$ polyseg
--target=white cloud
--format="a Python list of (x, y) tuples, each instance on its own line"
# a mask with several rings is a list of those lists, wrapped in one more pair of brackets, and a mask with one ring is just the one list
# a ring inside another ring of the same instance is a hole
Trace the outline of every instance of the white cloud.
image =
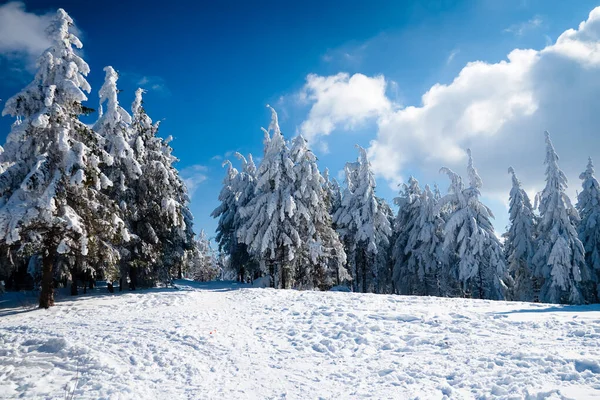
[(50, 44), (46, 34), (46, 30), (54, 13), (39, 15), (25, 11), (25, 4), (21, 2), (10, 2), (0, 6), (0, 55), (7, 56), (16, 56), (25, 57), (28, 62), (35, 60)]
[(522, 36), (528, 31), (530, 31), (542, 26), (543, 22), (542, 18), (540, 16), (536, 16), (531, 19), (525, 22), (517, 24), (512, 25), (504, 30), (504, 32), (511, 33), (517, 36)]
[(334, 129), (341, 127), (348, 130), (356, 128), (369, 119), (390, 112), (394, 104), (386, 97), (386, 81), (383, 76), (369, 77), (362, 74), (355, 74), (351, 76), (346, 73), (340, 73), (334, 76), (324, 77), (312, 74), (307, 77), (305, 85), (300, 93), (300, 100), (312, 104), (307, 120), (302, 123), (299, 130), (302, 135), (310, 142), (318, 136), (325, 136), (331, 134)]
[[(514, 166), (526, 188), (541, 188), (544, 182), (544, 147), (543, 130), (549, 130), (561, 159), (560, 164), (570, 179), (571, 195), (579, 187), (577, 176), (584, 169), (587, 157), (592, 156), (600, 163), (600, 48), (600, 6), (590, 13), (588, 20), (575, 29), (567, 30), (555, 42), (541, 50), (512, 50), (506, 60), (495, 63), (476, 61), (467, 64), (450, 84), (435, 84), (424, 94), (420, 105), (396, 109), (381, 87), (385, 85), (385, 78), (340, 74), (328, 77), (310, 75), (305, 89), (310, 95), (306, 97), (313, 105), (307, 119), (301, 126), (314, 137), (329, 134), (337, 129), (351, 129), (355, 124), (371, 119), (377, 123), (377, 137), (370, 143), (369, 153), (375, 173), (391, 182), (398, 182), (404, 170), (420, 170), (430, 180), (444, 180), (436, 173), (443, 164), (464, 171), (465, 148), (471, 147), (479, 170), (484, 180), (484, 190), (487, 196), (499, 199), (507, 196), (510, 180), (506, 172), (508, 165)], [(370, 92), (370, 102), (364, 99), (365, 88), (352, 90), (350, 83), (357, 76), (369, 88), (381, 88)]]
[(190, 199), (193, 198), (194, 195), (199, 186), (207, 179), (207, 174), (208, 168), (203, 165), (196, 164), (183, 168), (180, 173), (183, 180), (186, 185)]

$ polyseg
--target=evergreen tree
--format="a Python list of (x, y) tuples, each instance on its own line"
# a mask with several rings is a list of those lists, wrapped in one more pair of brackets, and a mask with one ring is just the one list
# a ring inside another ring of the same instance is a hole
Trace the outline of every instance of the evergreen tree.
[(575, 227), (579, 220), (579, 216), (565, 192), (567, 185), (567, 179), (558, 166), (559, 158), (555, 151), (548, 132), (545, 132), (546, 146), (546, 185), (542, 192), (537, 195), (536, 201), (539, 205), (540, 218), (537, 227), (536, 250), (533, 258), (534, 270), (534, 277), (541, 285), (539, 296), (540, 302), (581, 304), (584, 300), (581, 291), (580, 284), (582, 280), (582, 269), (585, 273), (584, 247), (578, 237)]
[(238, 240), (248, 246), (248, 250), (260, 262), (261, 268), (273, 278), (272, 284), (276, 288), (288, 288), (293, 286), (293, 280), (296, 275), (295, 266), (295, 258), (302, 245), (296, 213), (297, 209), (293, 196), (295, 177), (294, 164), (290, 158), (289, 151), (284, 138), (280, 130), (275, 110), (270, 107), (272, 114), (272, 119), (268, 130), (264, 130), (265, 134), (265, 147), (264, 156), (257, 171), (255, 194), (246, 206), (238, 208), (243, 222), (238, 231)]
[(133, 198), (128, 206), (130, 210), (130, 223), (133, 240), (128, 249), (126, 261), (121, 272), (122, 279), (128, 272), (130, 280), (130, 286), (133, 290), (140, 283), (144, 285), (153, 285), (159, 282), (169, 283), (174, 274), (181, 276), (186, 251), (191, 250), (193, 244), (192, 217), (188, 207), (189, 200), (186, 187), (173, 164), (178, 161), (172, 154), (172, 149), (169, 144), (172, 138), (163, 139), (157, 136), (159, 124), (153, 124), (143, 107), (142, 89), (138, 89), (132, 107), (133, 118), (132, 125), (132, 139), (135, 156), (141, 167), (142, 173), (132, 189)]
[(0, 245), (19, 244), (25, 258), (36, 253), (42, 255), (42, 281), (39, 307), (47, 308), (53, 305), (55, 266), (60, 262), (82, 268), (87, 254), (98, 254), (111, 248), (110, 244), (122, 240), (118, 237), (123, 231), (123, 223), (113, 211), (111, 202), (101, 194), (101, 189), (111, 184), (99, 169), (104, 160), (101, 150), (102, 139), (77, 119), (83, 111), (82, 101), (88, 100), (83, 91), (90, 92), (90, 87), (84, 77), (89, 71), (88, 64), (74, 52), (72, 46), (83, 47), (78, 38), (69, 31), (74, 22), (63, 9), (59, 9), (48, 30), (51, 45), (38, 60), (38, 70), (32, 83), (6, 102), (3, 114), (18, 117), (7, 140), (5, 151), (2, 155), (2, 162), (11, 165), (0, 175)]
[(352, 277), (354, 291), (373, 292), (379, 287), (378, 280), (378, 273), (382, 268), (382, 257), (377, 257), (380, 251), (386, 254), (389, 246), (389, 239), (392, 233), (388, 212), (381, 206), (381, 202), (375, 195), (375, 180), (368, 161), (365, 149), (358, 147), (360, 155), (358, 161), (353, 163), (347, 163), (345, 168), (347, 187), (344, 192), (341, 206), (333, 217), (339, 234), (345, 246), (349, 259), (349, 271)]
[(215, 280), (220, 276), (221, 268), (219, 267), (217, 257), (214, 251), (211, 247), (210, 242), (206, 236), (206, 235), (203, 229), (195, 241), (194, 248), (190, 253), (193, 254), (190, 265), (188, 269), (188, 274), (191, 279), (203, 282)]
[(441, 232), (443, 221), (435, 212), (435, 196), (427, 184), (422, 192), (419, 186), (417, 180), (411, 177), (404, 188), (401, 196), (395, 200), (399, 210), (395, 225), (397, 237), (394, 247), (394, 284), (396, 292), (402, 294), (425, 295), (443, 295), (442, 289), (443, 281), (440, 276), (443, 257), (442, 247)]
[(338, 235), (332, 227), (331, 218), (329, 211), (328, 194), (324, 187), (326, 183), (318, 168), (315, 155), (308, 149), (306, 140), (300, 135), (294, 139), (291, 151), (291, 157), (294, 164), (295, 179), (294, 183), (293, 198), (297, 210), (295, 214), (300, 233), (304, 251), (299, 252), (296, 262), (296, 281), (300, 287), (313, 288), (329, 288), (335, 284), (339, 284), (349, 278), (344, 266), (347, 259)]
[(396, 240), (394, 244), (393, 255), (394, 263), (393, 276), (394, 286), (398, 294), (409, 295), (421, 295), (425, 294), (424, 282), (425, 276), (423, 266), (417, 265), (417, 260), (413, 253), (413, 251), (417, 245), (416, 240), (419, 232), (418, 219), (420, 215), (421, 203), (421, 191), (418, 181), (412, 177), (410, 177), (407, 184), (403, 184), (403, 189), (400, 196), (394, 199), (395, 204), (400, 207), (394, 224), (396, 232)]
[(539, 290), (539, 286), (534, 280), (532, 273), (532, 259), (534, 252), (535, 234), (535, 218), (530, 200), (526, 193), (521, 187), (521, 183), (517, 177), (513, 168), (511, 166), (508, 171), (512, 176), (512, 188), (510, 192), (509, 205), (509, 211), (510, 227), (506, 235), (505, 242), (505, 252), (507, 256), (508, 266), (509, 273), (513, 280), (511, 291), (512, 300), (532, 302), (535, 298), (535, 293)]
[(581, 220), (579, 224), (579, 237), (584, 247), (586, 264), (590, 271), (590, 278), (583, 282), (584, 288), (584, 295), (587, 300), (591, 302), (598, 302), (600, 295), (600, 186), (594, 174), (594, 166), (591, 158), (589, 158), (588, 164), (585, 172), (581, 173), (579, 177), (582, 181), (583, 190), (579, 193), (577, 207)]
[(243, 221), (238, 209), (247, 205), (254, 193), (256, 168), (251, 155), (246, 159), (240, 153), (235, 154), (242, 162), (243, 168), (241, 173), (232, 166), (231, 162), (227, 161), (223, 164), (228, 166), (222, 189), (219, 195), (220, 205), (210, 214), (214, 218), (219, 218), (216, 239), (220, 251), (224, 252), (229, 255), (231, 264), (235, 268), (238, 281), (244, 282), (249, 278), (258, 278), (260, 272), (256, 263), (248, 252), (246, 243), (238, 243), (237, 232)]
[[(118, 75), (112, 67), (108, 66), (104, 68), (106, 74), (104, 83), (99, 92), (100, 102), (99, 111), (100, 116), (93, 129), (104, 139), (104, 146), (107, 162), (103, 170), (110, 181), (107, 191), (111, 199), (117, 203), (121, 220), (125, 221), (126, 226), (130, 228), (131, 214), (131, 207), (128, 206), (134, 197), (132, 190), (137, 187), (136, 182), (142, 173), (141, 167), (131, 146), (131, 124), (132, 120), (130, 115), (119, 105), (117, 83)], [(120, 274), (120, 269), (118, 265), (119, 260), (110, 260), (111, 267), (110, 272), (106, 278), (111, 281), (116, 280)], [(123, 253), (128, 251), (122, 246), (118, 251), (119, 258)], [(106, 109), (102, 106), (106, 102)]]
[(324, 187), (326, 198), (330, 215), (334, 215), (341, 206), (342, 193), (339, 184), (335, 178), (330, 178), (329, 173), (329, 169), (325, 168), (323, 176), (324, 180), (325, 180)]
[(479, 198), (482, 181), (473, 164), (470, 150), (466, 150), (469, 157), (468, 167), (469, 181), (469, 187), (464, 188), (460, 176), (444, 166), (440, 171), (446, 173), (451, 179), (450, 192), (440, 200), (436, 208), (437, 212), (446, 205), (450, 205), (452, 210), (445, 224), (443, 232), (444, 240), (444, 248), (451, 254), (447, 257), (450, 261), (448, 279), (458, 278), (463, 295), (475, 298), (488, 299), (503, 299), (505, 285), (503, 281), (506, 277), (506, 268), (500, 242), (495, 236), (492, 224), (490, 219), (493, 215), (490, 209), (480, 202)]

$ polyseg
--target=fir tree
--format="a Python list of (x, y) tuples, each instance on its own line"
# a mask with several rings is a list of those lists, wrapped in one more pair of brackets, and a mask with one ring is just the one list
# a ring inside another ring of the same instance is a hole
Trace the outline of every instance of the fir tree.
[(188, 207), (189, 200), (186, 187), (173, 164), (178, 160), (172, 155), (171, 138), (163, 139), (157, 136), (159, 124), (153, 124), (143, 107), (142, 96), (144, 90), (138, 89), (132, 107), (133, 118), (132, 125), (132, 139), (135, 156), (141, 167), (142, 173), (132, 189), (133, 198), (129, 206), (131, 210), (130, 224), (134, 239), (128, 249), (126, 261), (123, 265), (122, 278), (128, 273), (132, 290), (140, 283), (144, 285), (153, 285), (159, 282), (168, 283), (173, 275), (181, 276), (186, 251), (191, 250), (193, 242), (192, 217)]
[(469, 187), (464, 188), (460, 177), (450, 169), (444, 167), (440, 171), (446, 173), (451, 179), (450, 192), (440, 200), (436, 208), (437, 212), (447, 205), (451, 206), (452, 211), (445, 224), (443, 232), (444, 240), (444, 247), (449, 253), (449, 273), (445, 274), (449, 279), (458, 278), (463, 295), (475, 298), (488, 299), (503, 299), (505, 285), (503, 281), (506, 277), (506, 268), (501, 245), (494, 233), (493, 227), (490, 219), (493, 215), (490, 209), (481, 203), (479, 199), (482, 182), (473, 164), (470, 150), (466, 150), (469, 157), (468, 165)]
[(578, 202), (576, 206), (580, 216), (581, 220), (579, 224), (579, 237), (584, 247), (586, 264), (590, 271), (589, 279), (583, 282), (584, 288), (584, 294), (587, 300), (591, 302), (598, 302), (600, 295), (600, 191), (600, 185), (594, 174), (594, 166), (591, 158), (589, 158), (588, 164), (585, 172), (581, 173), (579, 177), (582, 181), (582, 190), (578, 196)]
[(74, 22), (63, 9), (59, 9), (48, 30), (52, 44), (38, 60), (38, 71), (32, 83), (6, 102), (3, 115), (9, 114), (18, 118), (9, 135), (2, 161), (11, 165), (0, 175), (0, 193), (2, 206), (0, 210), (0, 243), (4, 245), (19, 243), (25, 255), (42, 254), (42, 283), (39, 306), (47, 308), (53, 305), (53, 292), (56, 264), (61, 263), (82, 267), (86, 256), (110, 249), (110, 243), (120, 241), (119, 234), (123, 232), (123, 223), (112, 211), (110, 201), (101, 194), (101, 189), (109, 185), (109, 181), (100, 170), (100, 164), (104, 161), (101, 149), (102, 139), (77, 119), (82, 112), (82, 102), (88, 100), (83, 91), (90, 92), (90, 87), (84, 77), (89, 71), (88, 65), (74, 51), (72, 46), (83, 47), (78, 38), (69, 31)]
[(239, 211), (240, 207), (245, 207), (254, 195), (256, 169), (251, 154), (248, 159), (236, 152), (237, 157), (242, 161), (243, 167), (242, 172), (238, 172), (228, 160), (223, 164), (228, 167), (223, 182), (223, 187), (219, 195), (220, 205), (210, 214), (214, 218), (219, 218), (216, 239), (220, 251), (224, 252), (229, 255), (231, 264), (236, 270), (236, 276), (239, 281), (244, 282), (249, 278), (258, 278), (259, 271), (256, 263), (248, 252), (246, 244), (238, 242), (237, 232), (243, 221)]
[(416, 258), (412, 252), (417, 247), (418, 229), (418, 219), (420, 215), (421, 203), (421, 191), (418, 181), (412, 177), (410, 177), (407, 184), (403, 184), (403, 189), (400, 196), (394, 199), (395, 204), (400, 207), (394, 224), (397, 236), (394, 245), (393, 255), (394, 263), (393, 276), (394, 286), (399, 294), (410, 295), (421, 295), (425, 294), (424, 282), (425, 276), (423, 266), (417, 265)]
[(302, 245), (296, 213), (297, 209), (293, 196), (295, 177), (294, 164), (290, 157), (288, 148), (279, 126), (276, 112), (271, 107), (272, 119), (268, 130), (263, 130), (265, 134), (265, 145), (264, 156), (257, 171), (255, 194), (246, 206), (239, 208), (241, 217), (244, 221), (238, 231), (238, 240), (248, 246), (248, 251), (256, 257), (264, 271), (271, 276), (273, 286), (277, 288), (288, 288), (292, 286), (295, 275), (295, 258)]
[(308, 149), (306, 141), (301, 135), (294, 139), (291, 151), (291, 157), (294, 164), (295, 177), (293, 195), (297, 210), (295, 214), (301, 237), (304, 251), (300, 252), (297, 261), (296, 271), (297, 275), (296, 280), (299, 286), (309, 288), (328, 288), (336, 284), (338, 285), (349, 278), (344, 266), (347, 259), (338, 235), (332, 227), (331, 216), (329, 212), (328, 195), (324, 187), (326, 183), (318, 168), (315, 155)]
[(368, 161), (365, 149), (357, 146), (360, 155), (358, 161), (353, 163), (347, 163), (345, 168), (347, 189), (345, 189), (342, 204), (334, 216), (334, 222), (346, 249), (349, 259), (348, 268), (353, 280), (353, 291), (372, 292), (378, 289), (378, 273), (382, 268), (382, 258), (378, 256), (379, 252), (388, 253), (389, 241), (392, 231), (388, 212), (381, 206), (381, 202), (375, 195), (375, 180)]
[(525, 301), (529, 302), (534, 301), (536, 292), (539, 291), (539, 286), (534, 280), (532, 273), (532, 259), (534, 252), (535, 234), (535, 218), (530, 200), (526, 193), (521, 187), (521, 183), (517, 177), (513, 168), (511, 166), (508, 171), (512, 176), (512, 188), (510, 192), (509, 203), (509, 211), (510, 227), (506, 235), (505, 244), (505, 252), (507, 256), (508, 266), (509, 273), (513, 280), (511, 291), (512, 300)]
[(537, 226), (535, 254), (533, 258), (534, 270), (534, 277), (541, 285), (539, 296), (540, 302), (581, 304), (584, 300), (580, 286), (582, 279), (582, 271), (586, 271), (583, 245), (578, 237), (575, 227), (579, 220), (579, 216), (565, 192), (567, 185), (567, 179), (558, 165), (559, 158), (550, 139), (549, 133), (545, 131), (546, 147), (546, 186), (537, 196), (540, 218)]

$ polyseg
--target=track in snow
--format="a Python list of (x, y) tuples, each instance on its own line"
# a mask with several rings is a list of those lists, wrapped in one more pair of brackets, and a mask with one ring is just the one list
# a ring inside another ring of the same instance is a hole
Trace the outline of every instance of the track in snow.
[(65, 398), (65, 389), (74, 390), (74, 399), (316, 399), (367, 398), (384, 399), (468, 399), (472, 398), (507, 399), (600, 398), (600, 306), (568, 307), (535, 304), (326, 292), (307, 292), (241, 288), (223, 283), (204, 285), (178, 281), (181, 290), (159, 289), (125, 294), (66, 298), (50, 310), (25, 311), (22, 307), (0, 309), (0, 398)]

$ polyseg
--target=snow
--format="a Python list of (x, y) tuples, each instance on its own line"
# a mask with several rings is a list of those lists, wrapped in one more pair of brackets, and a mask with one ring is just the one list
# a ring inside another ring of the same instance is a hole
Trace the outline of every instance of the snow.
[(207, 284), (176, 280), (177, 289), (168, 288), (61, 299), (49, 310), (29, 309), (27, 303), (36, 299), (11, 292), (0, 298), (0, 398), (65, 398), (65, 392), (74, 390), (74, 399), (147, 399), (152, 398), (193, 399), (309, 399), (369, 398), (386, 399), (522, 399), (576, 399), (600, 397), (600, 306), (564, 306), (443, 298), (247, 288), (235, 283), (218, 282)]

